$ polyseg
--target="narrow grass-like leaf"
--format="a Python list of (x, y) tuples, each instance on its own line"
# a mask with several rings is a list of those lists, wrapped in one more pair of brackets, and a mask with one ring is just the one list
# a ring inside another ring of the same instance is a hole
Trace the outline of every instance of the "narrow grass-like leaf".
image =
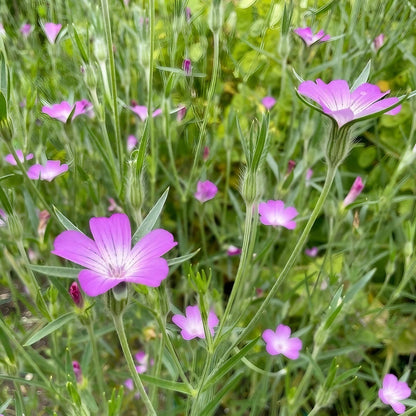
[(55, 331), (71, 321), (77, 316), (72, 312), (70, 312), (63, 315), (51, 322), (31, 336), (29, 338), (22, 346), (29, 346)]
[(185, 383), (183, 383), (167, 380), (159, 378), (144, 374), (140, 374), (140, 378), (144, 381), (162, 388), (173, 391), (183, 393), (189, 395), (191, 395), (193, 392), (189, 390), (189, 389)]
[(82, 269), (64, 267), (54, 266), (46, 266), (34, 265), (30, 265), (30, 268), (34, 271), (42, 274), (47, 276), (51, 276), (55, 277), (73, 279), (77, 279), (79, 273)]
[(0, 90), (0, 122), (7, 119), (7, 105), (6, 100), (2, 92)]
[(353, 300), (355, 296), (360, 290), (364, 288), (364, 287), (369, 281), (372, 277), (376, 271), (376, 269), (374, 268), (364, 275), (359, 281), (352, 285), (348, 291), (347, 292), (344, 298), (344, 302), (347, 303)]
[(74, 230), (78, 231), (82, 233), (71, 221), (54, 206), (53, 207), (54, 211), (62, 226), (67, 230)]
[(368, 62), (361, 73), (360, 74), (356, 79), (351, 87), (350, 91), (354, 91), (358, 86), (367, 82), (370, 74), (371, 68), (371, 60), (368, 61)]
[(0, 200), (2, 208), (3, 208), (8, 215), (11, 215), (13, 212), (9, 199), (7, 195), (4, 191), (2, 186), (0, 186)]
[(195, 250), (195, 251), (179, 257), (167, 260), (168, 265), (171, 266), (180, 264), (188, 260), (196, 255), (200, 250), (200, 249)]
[(169, 192), (169, 188), (167, 188), (143, 221), (138, 228), (132, 237), (133, 245), (149, 232), (152, 230), (158, 219), (162, 210), (166, 200)]

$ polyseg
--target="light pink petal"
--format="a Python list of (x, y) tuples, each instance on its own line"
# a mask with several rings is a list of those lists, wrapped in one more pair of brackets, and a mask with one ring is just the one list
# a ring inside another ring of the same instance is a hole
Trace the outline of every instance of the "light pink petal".
[(30, 179), (40, 179), (40, 177), (42, 165), (38, 164), (34, 164), (36, 165), (33, 165), (28, 169), (27, 174)]
[(282, 324), (279, 324), (276, 329), (275, 333), (278, 338), (281, 339), (285, 339), (289, 338), (291, 334), (291, 330), (290, 327)]
[(172, 316), (172, 322), (180, 328), (182, 329), (186, 326), (187, 320), (187, 318), (186, 317), (182, 315), (177, 314)]
[(152, 114), (152, 116), (153, 118), (161, 114), (162, 114), (162, 109), (156, 109)]
[(273, 341), (276, 335), (274, 331), (270, 329), (266, 329), (263, 333), (262, 336), (263, 340), (267, 343), (269, 343)]
[(364, 83), (357, 87), (351, 94), (351, 103), (350, 107), (352, 111), (356, 114), (362, 111), (370, 105), (379, 100), (389, 93), (389, 91), (382, 93), (377, 85), (375, 85), (368, 83)]
[(296, 228), (296, 222), (294, 221), (288, 221), (281, 225), (283, 226), (283, 227), (287, 229), (292, 230)]
[(45, 165), (41, 167), (40, 179), (49, 181), (50, 182), (56, 177), (65, 172), (69, 169), (67, 164), (61, 164), (59, 160), (48, 160)]
[(161, 282), (167, 277), (169, 272), (169, 268), (167, 262), (164, 258), (158, 257), (151, 257), (149, 258), (145, 257), (133, 266), (126, 270), (126, 273), (123, 280), (133, 283), (142, 284), (151, 287), (156, 287), (160, 286)]
[(131, 107), (131, 110), (138, 115), (141, 120), (144, 121), (147, 119), (148, 115), (148, 111), (146, 106), (142, 106), (136, 105), (133, 107)]
[(80, 272), (78, 277), (81, 287), (88, 296), (97, 296), (102, 294), (106, 292), (120, 283), (120, 279), (108, 277), (108, 275), (99, 273), (95, 271), (85, 269)]
[[(396, 97), (392, 97), (390, 98), (385, 98), (379, 101), (378, 101), (364, 109), (364, 110), (355, 115), (356, 119), (375, 113), (382, 111), (398, 102), (398, 98)], [(385, 113), (389, 115), (394, 115), (400, 112), (401, 108), (401, 104), (395, 108)]]
[(393, 374), (386, 374), (383, 380), (383, 389), (385, 389), (390, 390), (390, 389), (394, 388), (398, 381), (397, 377)]
[(397, 393), (397, 397), (400, 401), (401, 400), (408, 398), (411, 394), (411, 390), (407, 384), (406, 382), (398, 381), (396, 388)]
[(75, 109), (72, 118), (73, 121), (78, 115), (85, 114), (89, 115), (91, 114), (87, 114), (91, 112), (93, 107), (92, 103), (85, 99), (82, 99), (82, 100), (75, 102)]
[(393, 402), (389, 403), (393, 409), (397, 414), (401, 414), (405, 412), (406, 409), (404, 404), (403, 404), (399, 402)]
[(60, 24), (49, 23), (45, 23), (44, 27), (45, 33), (50, 43), (53, 44), (55, 43), (56, 38), (62, 27), (62, 25)]
[(71, 261), (85, 267), (96, 271), (104, 275), (107, 271), (103, 260), (94, 241), (79, 231), (73, 230), (67, 230), (57, 236), (54, 242), (54, 249), (51, 253)]
[(322, 99), (322, 94), (323, 96), (321, 89), (312, 81), (304, 81), (299, 85), (298, 89), (298, 93), (307, 97), (311, 99), (320, 105), (321, 105)]
[(299, 358), (299, 352), (302, 347), (302, 343), (300, 339), (298, 338), (291, 338), (287, 340), (287, 344), (286, 349), (284, 352), (284, 354), (287, 358), (291, 359), (295, 359)]
[(348, 108), (335, 111), (333, 111), (324, 106), (323, 107), (323, 111), (331, 117), (336, 121), (339, 127), (341, 127), (355, 118), (353, 113), (351, 109)]
[(213, 328), (217, 326), (219, 324), (219, 320), (215, 313), (212, 311), (210, 311), (208, 315), (208, 326), (212, 335), (214, 335), (214, 331)]
[(283, 215), (286, 220), (290, 220), (294, 218), (294, 217), (298, 215), (298, 211), (293, 207), (287, 207), (284, 211), (284, 215)]
[(262, 103), (267, 109), (271, 109), (275, 104), (276, 103), (276, 99), (274, 97), (270, 96), (267, 96), (262, 99)]
[(310, 46), (313, 42), (312, 37), (313, 39), (313, 34), (311, 28), (309, 27), (305, 27), (307, 28), (298, 28), (294, 30), (295, 33), (300, 36), (307, 46)]
[(90, 229), (100, 254), (106, 263), (114, 268), (124, 268), (125, 263), (130, 253), (131, 247), (131, 232), (130, 223), (127, 215), (121, 213), (117, 213), (108, 218), (104, 217), (92, 218), (90, 220)]
[(140, 351), (135, 354), (135, 358), (138, 363), (146, 362), (146, 353), (144, 351)]
[(316, 82), (318, 87), (322, 89), (322, 93), (321, 97), (324, 105), (333, 111), (349, 108), (351, 101), (351, 97), (349, 88), (348, 83), (344, 80), (332, 80), (329, 84), (325, 84), (322, 80), (318, 79)]
[(53, 118), (57, 119), (62, 122), (66, 123), (71, 112), (73, 108), (68, 102), (64, 101), (60, 103), (52, 105), (51, 107), (45, 106), (42, 107), (42, 112), (48, 115)]

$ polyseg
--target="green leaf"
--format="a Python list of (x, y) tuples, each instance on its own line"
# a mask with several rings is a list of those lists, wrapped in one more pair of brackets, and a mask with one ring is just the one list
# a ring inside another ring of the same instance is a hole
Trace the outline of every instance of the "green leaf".
[(133, 244), (134, 244), (152, 230), (158, 219), (165, 203), (167, 196), (169, 192), (169, 188), (167, 188), (143, 221), (138, 228), (134, 234), (132, 238)]
[(22, 346), (29, 346), (43, 338), (48, 335), (54, 332), (71, 321), (77, 316), (73, 312), (69, 312), (52, 321), (40, 330), (36, 332), (31, 336), (29, 338)]
[(8, 197), (2, 186), (0, 186), (0, 201), (2, 206), (8, 215), (14, 214)]
[(196, 255), (200, 250), (200, 249), (195, 250), (195, 251), (182, 256), (167, 260), (168, 265), (170, 266), (180, 264), (188, 260)]
[(75, 25), (72, 25), (73, 33), (73, 37), (80, 53), (83, 61), (86, 63), (90, 62), (89, 61), (89, 57), (87, 52), (81, 40), (75, 27)]
[(58, 219), (63, 227), (67, 230), (74, 230), (78, 231), (82, 233), (77, 227), (54, 206), (53, 207), (53, 208)]
[(2, 92), (0, 90), (0, 122), (7, 119), (7, 105), (6, 100)]
[(350, 90), (353, 91), (360, 85), (366, 83), (368, 80), (370, 74), (371, 68), (371, 60), (369, 60), (363, 70), (354, 82)]
[(239, 2), (238, 0), (237, 6), (238, 8), (242, 8), (243, 9), (248, 8), (254, 4), (257, 0), (240, 0)]
[(140, 378), (144, 381), (157, 386), (165, 389), (190, 395), (193, 393), (188, 387), (185, 383), (182, 383), (159, 378), (144, 374), (140, 374)]
[(64, 278), (73, 279), (77, 279), (79, 273), (82, 269), (64, 267), (54, 266), (46, 266), (34, 265), (30, 265), (30, 269), (36, 272), (49, 276)]
[(367, 284), (372, 277), (376, 271), (376, 267), (367, 273), (357, 282), (350, 287), (346, 294), (344, 298), (344, 302), (347, 303), (352, 301), (357, 293)]

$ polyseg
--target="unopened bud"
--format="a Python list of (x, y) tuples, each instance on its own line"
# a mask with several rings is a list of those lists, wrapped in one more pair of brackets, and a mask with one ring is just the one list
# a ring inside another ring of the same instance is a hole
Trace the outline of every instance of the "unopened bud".
[(82, 372), (81, 367), (79, 362), (74, 360), (72, 363), (73, 369), (77, 383), (80, 384), (82, 381)]
[(97, 60), (97, 61), (101, 63), (106, 61), (107, 57), (107, 48), (105, 43), (103, 39), (99, 38), (97, 38), (94, 43), (94, 54)]
[(40, 239), (43, 241), (44, 237), (44, 236), (48, 222), (49, 219), (51, 215), (50, 214), (47, 210), (43, 210), (38, 213), (39, 222), (37, 231)]
[(83, 308), (84, 304), (84, 302), (82, 294), (77, 283), (78, 282), (73, 282), (70, 287), (69, 289), (69, 293), (76, 306), (81, 309)]

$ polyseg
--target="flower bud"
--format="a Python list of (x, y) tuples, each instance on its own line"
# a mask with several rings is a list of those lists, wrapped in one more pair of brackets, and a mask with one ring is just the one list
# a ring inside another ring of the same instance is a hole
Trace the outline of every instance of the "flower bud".
[(223, 22), (223, 18), (222, 1), (220, 0), (213, 0), (211, 4), (211, 7), (209, 16), (208, 21), (208, 25), (210, 29), (213, 33), (219, 32), (222, 26)]
[(343, 207), (345, 207), (350, 204), (353, 203), (360, 194), (362, 191), (364, 187), (361, 177), (357, 177), (354, 182), (348, 194), (344, 200), (343, 203)]
[(97, 61), (101, 63), (106, 61), (107, 57), (107, 48), (105, 43), (103, 39), (99, 38), (97, 38), (94, 43), (94, 54), (97, 60)]
[(70, 287), (69, 289), (69, 293), (76, 306), (81, 309), (83, 308), (84, 304), (84, 302), (81, 290), (80, 290), (78, 285), (77, 282), (73, 282)]

